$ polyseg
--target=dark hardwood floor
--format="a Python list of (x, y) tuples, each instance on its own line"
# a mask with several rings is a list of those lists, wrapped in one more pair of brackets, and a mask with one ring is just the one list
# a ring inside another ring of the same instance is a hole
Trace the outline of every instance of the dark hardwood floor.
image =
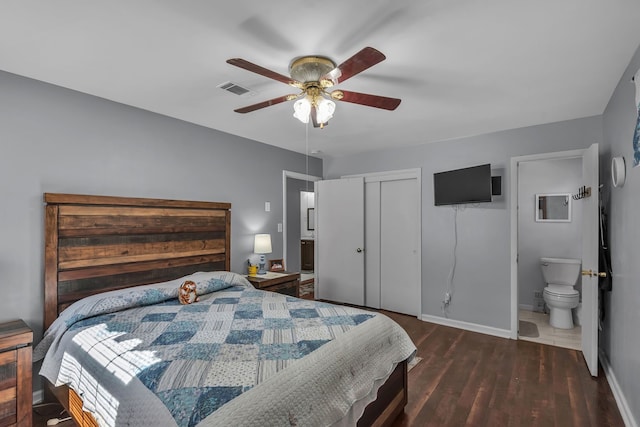
[(383, 311), (406, 330), (418, 348), (417, 355), (423, 358), (408, 374), (409, 388), (408, 403), (403, 413), (392, 426), (571, 426), (582, 427), (625, 426), (602, 369), (597, 378), (592, 378), (579, 351), (518, 340), (505, 339), (424, 322), (414, 317)]

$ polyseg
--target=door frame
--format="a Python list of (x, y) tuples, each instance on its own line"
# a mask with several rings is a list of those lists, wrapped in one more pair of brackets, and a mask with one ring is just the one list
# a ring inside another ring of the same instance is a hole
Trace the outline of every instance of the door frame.
[(518, 180), (518, 173), (519, 163), (535, 161), (582, 158), (587, 149), (572, 150), (546, 153), (514, 157), (510, 159), (510, 233), (511, 238), (510, 247), (510, 264), (511, 300), (511, 321), (510, 338), (518, 340), (518, 264), (517, 260), (518, 254), (518, 192), (519, 185)]
[(343, 178), (364, 177), (365, 181), (365, 185), (369, 182), (378, 182), (398, 180), (415, 179), (417, 184), (418, 201), (417, 205), (418, 231), (419, 241), (417, 247), (417, 255), (418, 261), (417, 265), (418, 289), (418, 294), (416, 298), (418, 306), (417, 315), (418, 320), (422, 318), (422, 245), (423, 241), (422, 230), (422, 168), (407, 169), (348, 175), (340, 176)]
[(283, 170), (282, 178), (283, 182), (283, 206), (282, 228), (283, 250), (282, 258), (286, 261), (287, 257), (287, 178), (295, 179), (313, 182), (317, 181), (322, 180), (322, 177), (315, 176), (286, 170)]

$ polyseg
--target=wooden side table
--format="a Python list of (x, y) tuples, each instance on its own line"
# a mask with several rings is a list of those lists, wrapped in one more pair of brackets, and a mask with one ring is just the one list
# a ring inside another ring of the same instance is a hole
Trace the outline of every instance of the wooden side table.
[(0, 426), (9, 426), (32, 427), (32, 351), (33, 333), (23, 320), (17, 320), (0, 324)]
[(275, 292), (295, 297), (299, 297), (299, 292), (300, 274), (296, 272), (267, 272), (265, 275), (247, 276), (247, 278), (252, 285), (257, 289)]

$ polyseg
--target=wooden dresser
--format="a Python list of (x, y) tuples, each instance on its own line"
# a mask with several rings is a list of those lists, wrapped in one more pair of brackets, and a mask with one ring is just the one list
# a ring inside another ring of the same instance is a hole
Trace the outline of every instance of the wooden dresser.
[(33, 333), (23, 320), (18, 320), (0, 324), (0, 427), (9, 426), (32, 427), (32, 404), (33, 400), (32, 389), (32, 349)]
[(314, 270), (314, 251), (315, 241), (308, 239), (302, 239), (301, 242), (301, 270), (307, 270), (311, 271)]
[(247, 276), (247, 278), (254, 287), (261, 290), (276, 292), (290, 296), (299, 297), (300, 273), (284, 272), (267, 272), (265, 275)]

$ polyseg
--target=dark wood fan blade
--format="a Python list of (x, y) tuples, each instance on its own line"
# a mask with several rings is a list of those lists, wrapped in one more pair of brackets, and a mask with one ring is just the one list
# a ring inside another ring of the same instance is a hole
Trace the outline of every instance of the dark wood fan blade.
[[(336, 84), (344, 81), (358, 74), (376, 64), (386, 59), (385, 55), (371, 47), (366, 47), (342, 63), (334, 70), (327, 74), (327, 78), (333, 80)], [(335, 79), (331, 76), (336, 74), (340, 74)]]
[(258, 74), (281, 82), (286, 84), (293, 85), (300, 83), (294, 80), (290, 77), (285, 76), (260, 66), (252, 63), (240, 58), (233, 58), (225, 61), (230, 64)]
[(292, 96), (295, 97), (298, 95), (286, 95), (284, 96), (265, 101), (255, 104), (234, 110), (235, 112), (240, 113), (246, 113), (250, 112), (270, 106), (274, 105), (290, 100)]
[(334, 98), (341, 101), (363, 105), (388, 110), (395, 110), (401, 102), (400, 99), (381, 96), (348, 91), (340, 91), (344, 94), (342, 98)]

